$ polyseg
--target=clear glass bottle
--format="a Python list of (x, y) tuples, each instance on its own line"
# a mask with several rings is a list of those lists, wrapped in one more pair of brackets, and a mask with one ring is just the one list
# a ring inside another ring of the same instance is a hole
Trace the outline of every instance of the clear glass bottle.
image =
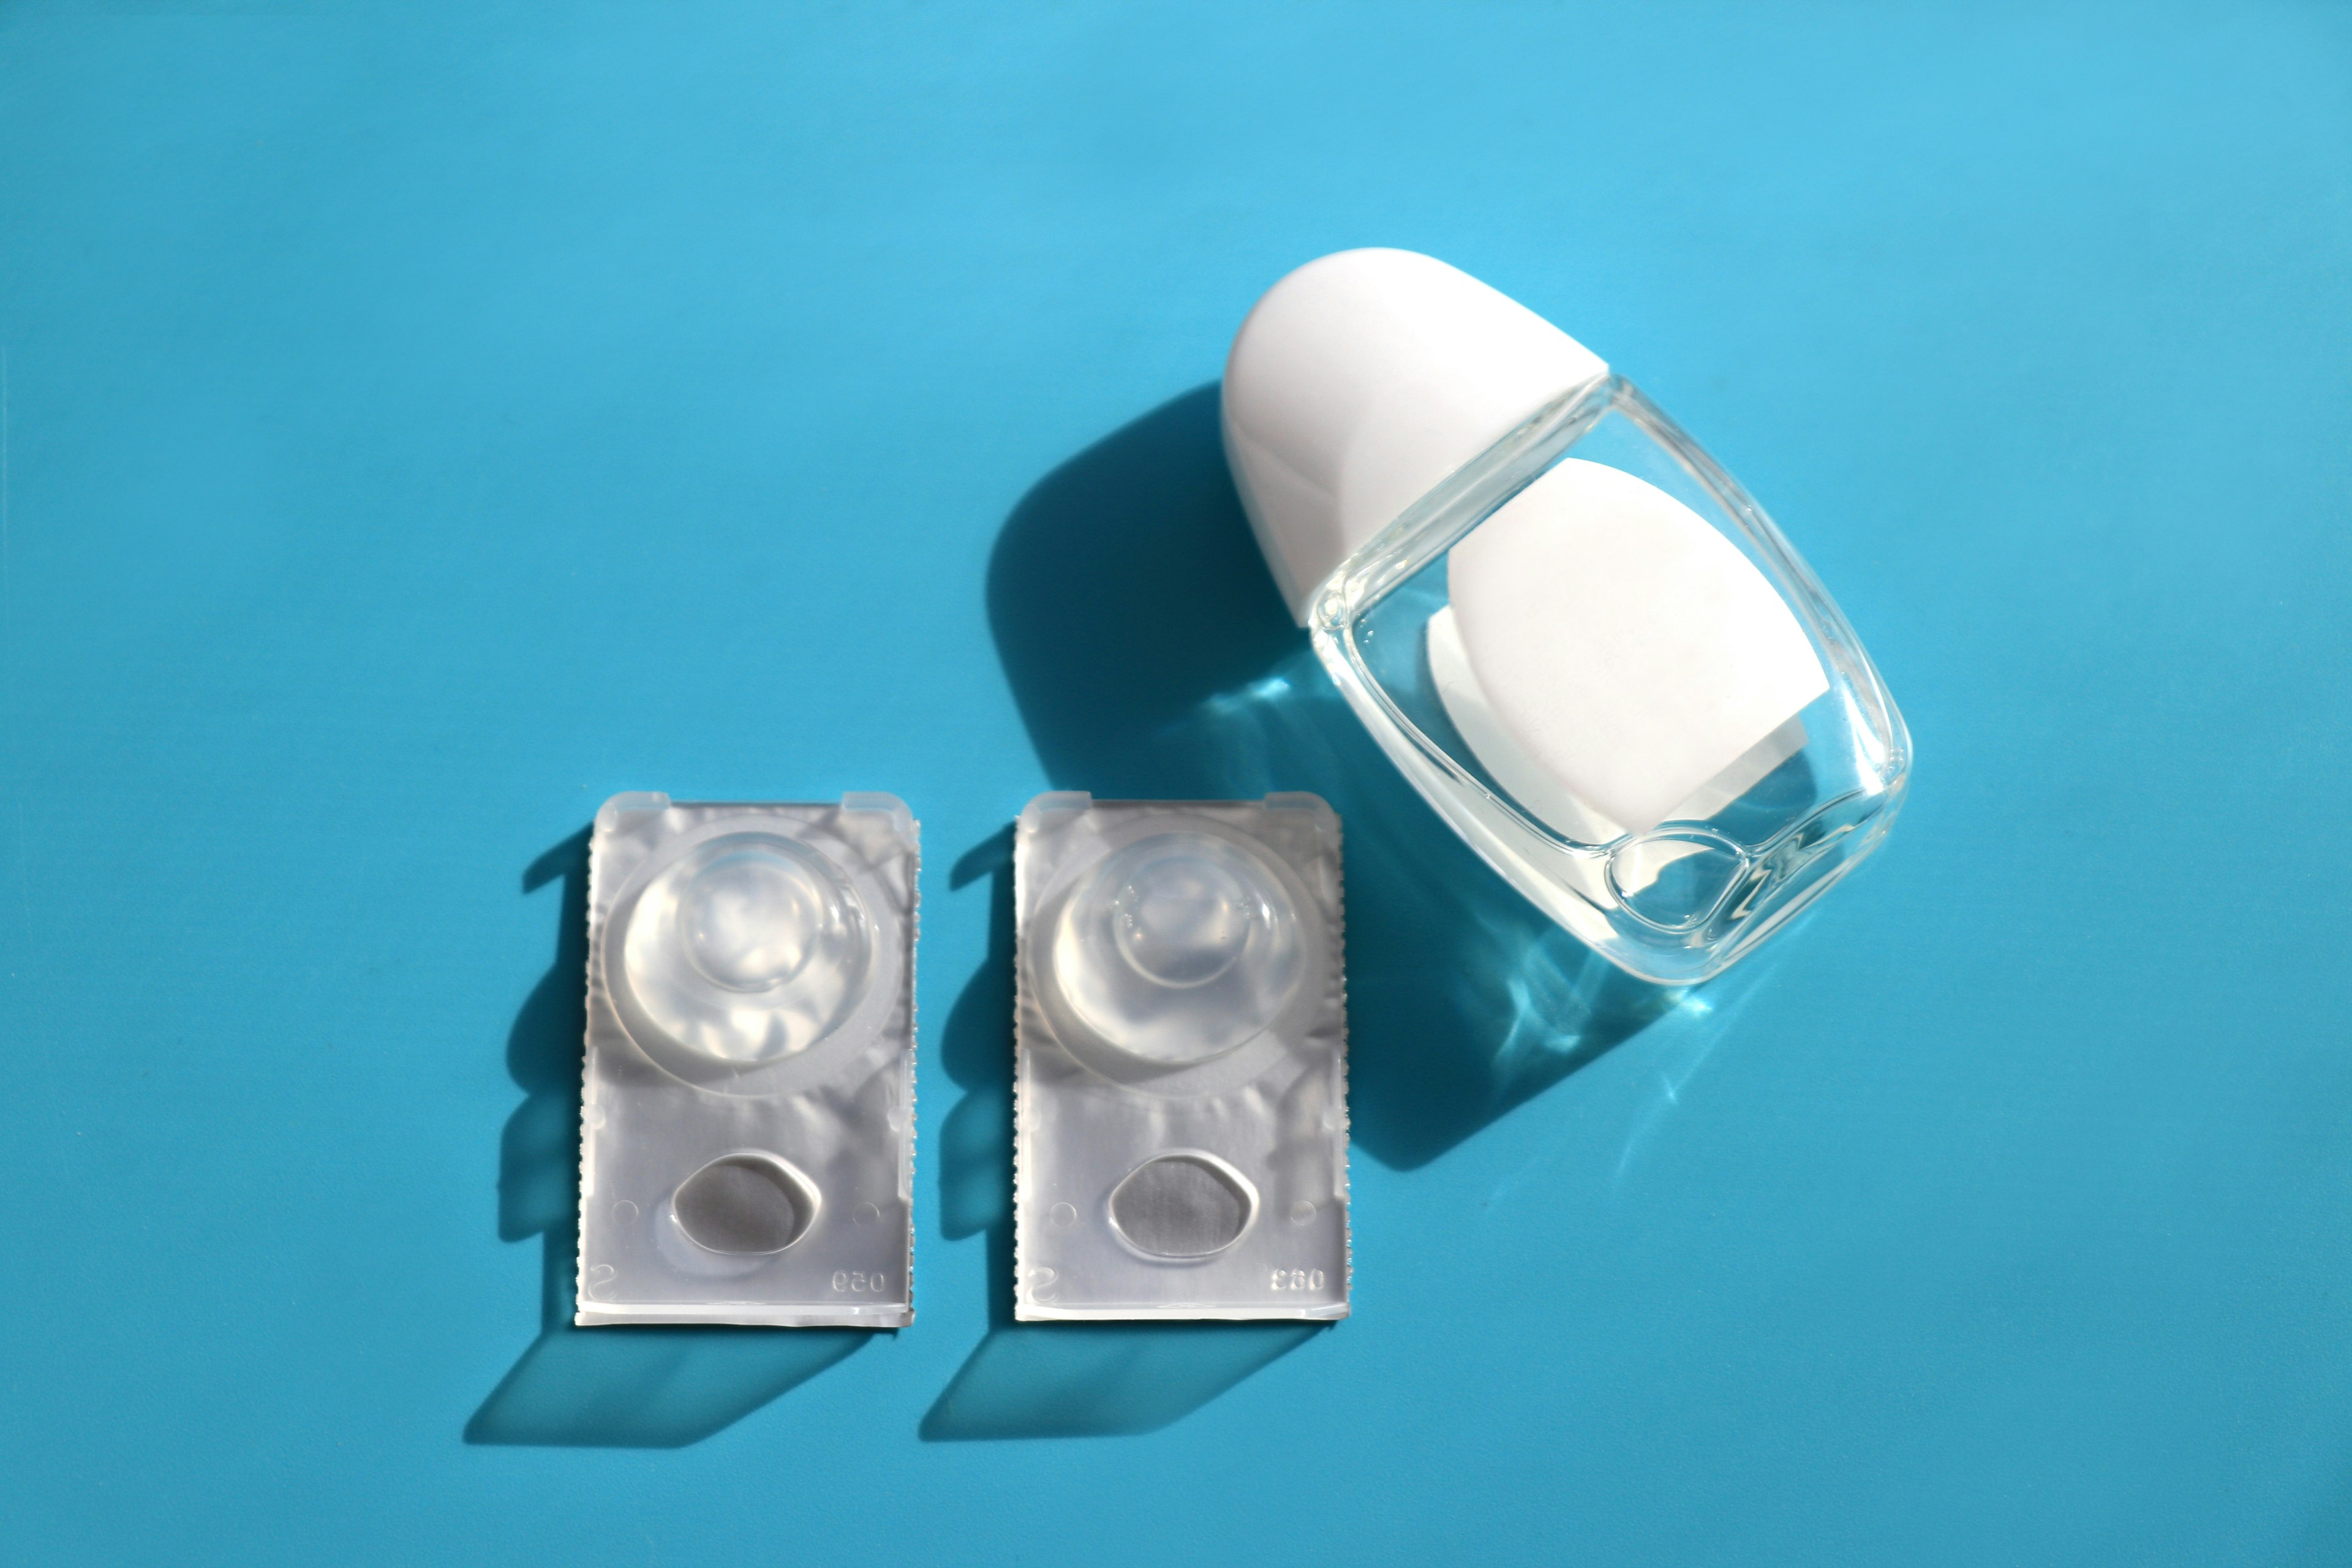
[(1226, 384), (1227, 448), (1259, 540), (1331, 677), (1391, 760), (1492, 867), (1564, 928), (1629, 973), (1662, 984), (1695, 984), (1723, 971), (1850, 870), (1884, 838), (1906, 792), (1911, 742), (1885, 683), (1832, 599), (1754, 500), (1654, 405), (1550, 324), (1444, 264), (1400, 251), (1326, 257), (1276, 286), (1238, 338)]

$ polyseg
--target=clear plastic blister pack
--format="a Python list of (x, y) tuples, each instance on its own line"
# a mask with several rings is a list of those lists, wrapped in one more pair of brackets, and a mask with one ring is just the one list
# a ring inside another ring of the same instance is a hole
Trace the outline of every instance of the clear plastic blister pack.
[(895, 795), (851, 794), (832, 804), (674, 804), (658, 793), (616, 795), (599, 810), (592, 837), (577, 1323), (674, 1322), (899, 1327), (910, 1322), (917, 824)]
[(1018, 1319), (1340, 1319), (1350, 1291), (1339, 820), (1316, 795), (1276, 794), (1260, 802), (1112, 803), (1064, 792), (1037, 797), (1023, 813), (1016, 832), (1015, 1312)]

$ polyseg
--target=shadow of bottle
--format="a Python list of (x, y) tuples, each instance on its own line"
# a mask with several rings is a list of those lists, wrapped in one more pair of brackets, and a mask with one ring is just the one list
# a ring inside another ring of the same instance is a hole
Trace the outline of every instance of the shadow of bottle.
[[(1196, 388), (1118, 430), (1041, 479), (1009, 516), (992, 555), (986, 591), (991, 629), (1025, 726), (1051, 783), (1106, 798), (1247, 798), (1283, 789), (1321, 794), (1344, 821), (1351, 1139), (1355, 1147), (1395, 1169), (1420, 1166), (1672, 1010), (1682, 994), (1633, 980), (1575, 942), (1490, 871), (1429, 809), (1358, 723), (1283, 606), (1251, 535), (1223, 459), (1215, 384)], [(952, 1010), (941, 1042), (946, 1068), (966, 1090), (940, 1139), (943, 1227), (950, 1237), (988, 1234), (992, 1329), (923, 1420), (926, 1439), (1149, 1432), (1189, 1414), (1320, 1331), (1299, 1324), (1019, 1324), (1013, 1321), (1010, 1158), (1013, 941), (1009, 828), (966, 856), (950, 879), (957, 889), (986, 876), (992, 882), (991, 952)]]
[(519, 1012), (509, 1038), (507, 1066), (527, 1098), (509, 1120), (501, 1140), (499, 1227), (504, 1240), (542, 1236), (541, 1332), (467, 1423), (464, 1440), (472, 1444), (644, 1447), (680, 1447), (709, 1436), (859, 1349), (873, 1331), (747, 1329), (680, 1325), (577, 1328), (572, 1323), (576, 1271), (581, 1068), (584, 1036), (588, 829), (582, 829), (540, 857), (523, 874), (526, 895), (560, 879), (562, 889), (555, 961)]
[(1317, 1325), (1294, 1323), (1019, 1323), (1013, 1319), (1012, 1134), (1011, 1097), (1014, 960), (1011, 827), (966, 853), (950, 873), (952, 890), (987, 879), (991, 938), (986, 956), (951, 1010), (940, 1035), (940, 1064), (965, 1092), (947, 1119), (939, 1136), (942, 1230), (950, 1239), (986, 1234), (990, 1331), (928, 1413), (919, 1429), (925, 1441), (1139, 1435), (1180, 1420), (1320, 1331)]

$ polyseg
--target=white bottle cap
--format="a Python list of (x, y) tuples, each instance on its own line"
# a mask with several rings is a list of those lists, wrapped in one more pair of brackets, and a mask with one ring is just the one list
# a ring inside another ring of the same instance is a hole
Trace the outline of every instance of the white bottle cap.
[(1367, 248), (1331, 254), (1290, 272), (1262, 297), (1239, 331), (1225, 365), (1222, 419), (1229, 463), (1257, 540), (1296, 619), (1304, 625), (1311, 595), (1338, 566), (1421, 496), (1559, 394), (1605, 373), (1606, 363), (1559, 329), (1486, 284), (1433, 258), (1400, 249)]

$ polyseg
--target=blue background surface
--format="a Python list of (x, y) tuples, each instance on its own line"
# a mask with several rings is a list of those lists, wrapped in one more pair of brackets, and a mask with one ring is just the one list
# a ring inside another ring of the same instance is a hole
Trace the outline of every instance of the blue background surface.
[[(28, 1563), (2341, 1563), (2352, 1557), (2352, 1073), (2345, 978), (2352, 890), (2352, 16), (2341, 7), (1297, 5), (9, 4), (0, 10), (0, 1559)], [(1556, 319), (1641, 383), (1754, 489), (1837, 594), (1903, 702), (1920, 755), (1912, 804), (1880, 858), (1725, 983), (1683, 998), (1615, 984), (1497, 888), (1371, 755), (1282, 621), (1216, 462), (1213, 381), (1243, 312), (1288, 267), (1366, 242), (1439, 254)], [(1357, 1315), (1334, 1330), (1017, 1331), (1003, 1324), (1004, 824), (1047, 786), (1154, 794), (1320, 788), (1349, 816)], [(917, 1326), (879, 1339), (563, 1329), (579, 996), (578, 833), (619, 789), (714, 799), (901, 793), (925, 830)]]

